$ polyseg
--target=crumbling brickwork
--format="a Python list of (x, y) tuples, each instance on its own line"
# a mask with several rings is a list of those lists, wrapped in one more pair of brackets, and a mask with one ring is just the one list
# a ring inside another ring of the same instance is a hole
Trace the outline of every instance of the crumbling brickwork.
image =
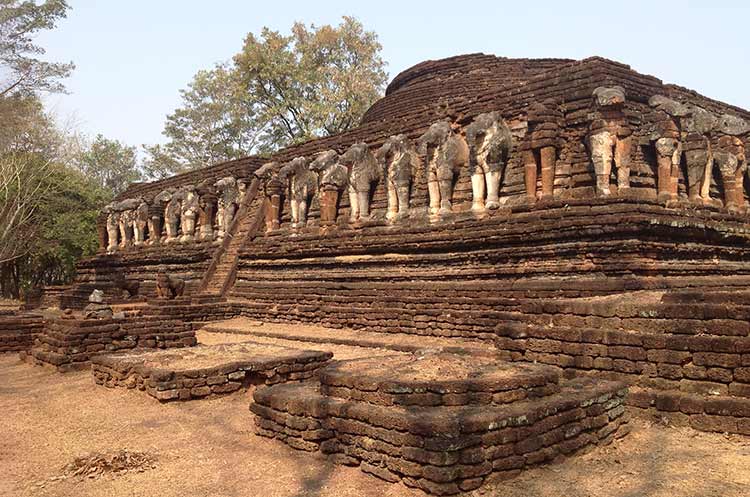
[(319, 375), (320, 384), (281, 385), (257, 390), (250, 408), (256, 416), (256, 433), (278, 439), (296, 449), (322, 452), (338, 463), (359, 466), (361, 470), (388, 481), (398, 481), (436, 495), (450, 495), (479, 488), (488, 474), (495, 472), (510, 474), (594, 444), (605, 443), (628, 432), (623, 400), (626, 393), (621, 384), (603, 381), (578, 380), (559, 384), (559, 378), (553, 369), (542, 366), (513, 367), (494, 360), (445, 354), (422, 356), (408, 356), (347, 361), (324, 368)]

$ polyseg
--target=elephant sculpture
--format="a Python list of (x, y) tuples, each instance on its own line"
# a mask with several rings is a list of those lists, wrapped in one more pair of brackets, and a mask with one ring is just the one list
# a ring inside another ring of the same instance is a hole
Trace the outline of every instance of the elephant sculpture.
[(169, 200), (166, 204), (164, 215), (166, 234), (166, 238), (165, 243), (172, 243), (179, 240), (178, 233), (178, 229), (182, 211), (182, 191), (177, 191), (171, 195)]
[(626, 99), (625, 90), (619, 86), (612, 87), (598, 87), (593, 91), (592, 96), (594, 111), (594, 118), (591, 123), (587, 139), (596, 177), (596, 189), (598, 195), (607, 196), (611, 194), (610, 187), (610, 177), (613, 160), (617, 173), (617, 181), (618, 191), (622, 192), (628, 189), (630, 185), (630, 176), (632, 145), (632, 131), (629, 126), (624, 111), (624, 106)]
[(724, 135), (718, 139), (717, 151), (713, 153), (714, 161), (718, 168), (722, 178), (724, 193), (724, 199), (725, 207), (730, 210), (741, 210), (744, 206), (744, 189), (743, 180), (747, 169), (746, 153), (745, 146), (742, 140), (736, 136)]
[(155, 196), (152, 204), (149, 209), (149, 222), (148, 226), (149, 236), (148, 244), (153, 244), (160, 243), (162, 234), (164, 215), (168, 203), (171, 199), (174, 192), (172, 189), (166, 189)]
[(123, 248), (130, 246), (133, 242), (133, 229), (132, 227), (135, 216), (134, 211), (131, 209), (121, 210), (119, 219), (120, 239), (120, 247)]
[(180, 223), (182, 234), (180, 238), (180, 242), (188, 242), (194, 240), (194, 236), (196, 224), (196, 219), (199, 208), (199, 198), (193, 186), (190, 185), (185, 187), (181, 190), (180, 195), (182, 197), (180, 217)]
[(448, 121), (440, 121), (433, 124), (418, 140), (420, 155), (424, 157), (427, 171), (427, 180), (429, 197), (430, 213), (434, 215), (451, 213), (452, 209), (453, 182), (460, 169), (467, 164), (469, 157), (469, 148), (464, 138), (453, 132), (451, 125)]
[(134, 244), (138, 246), (145, 244), (145, 235), (149, 220), (149, 207), (145, 200), (139, 197), (139, 202), (137, 207), (134, 212), (135, 216), (133, 225), (134, 237)]
[[(528, 202), (534, 202), (539, 198), (551, 198), (554, 193), (554, 183), (559, 145), (559, 132), (562, 125), (562, 115), (555, 100), (550, 99), (543, 102), (534, 102), (527, 108), (527, 122), (528, 130), (521, 145), (524, 168), (524, 180)], [(537, 179), (541, 175), (541, 191), (537, 193)]]
[(392, 220), (408, 216), (410, 191), (412, 180), (416, 175), (420, 164), (418, 155), (405, 134), (391, 135), (375, 153), (375, 157), (382, 165), (385, 174), (388, 203), (387, 205), (386, 220)]
[(281, 202), (282, 184), (279, 178), (279, 174), (281, 165), (277, 162), (273, 161), (263, 165), (254, 172), (254, 176), (258, 179), (259, 183), (264, 195), (265, 209), (265, 219), (266, 231), (272, 231), (278, 229), (280, 225)]
[(278, 172), (278, 178), (282, 183), (287, 181), (289, 193), (292, 228), (299, 228), (306, 226), (308, 208), (313, 196), (316, 194), (318, 186), (318, 175), (314, 172), (310, 170), (310, 164), (308, 159), (304, 156), (300, 156), (282, 165)]
[(133, 244), (134, 223), (136, 218), (135, 210), (137, 209), (140, 203), (140, 199), (127, 199), (116, 203), (115, 208), (116, 210), (120, 211), (119, 221), (120, 239), (120, 246), (123, 248)]
[(688, 195), (690, 200), (697, 203), (705, 203), (710, 201), (710, 195), (709, 191), (712, 178), (713, 160), (713, 153), (711, 149), (711, 135), (717, 125), (717, 117), (704, 109), (696, 106), (690, 106), (688, 115), (683, 121), (683, 128), (686, 133), (683, 143), (683, 147), (687, 169), (687, 177)]
[(682, 153), (682, 144), (681, 139), (682, 133), (681, 118), (688, 116), (688, 108), (681, 103), (661, 95), (655, 95), (650, 98), (648, 103), (657, 113), (656, 129), (650, 140), (654, 143), (657, 162), (657, 195), (660, 201), (675, 200), (677, 196), (679, 169)]
[(318, 181), (320, 196), (321, 225), (327, 226), (335, 223), (337, 216), (337, 210), (339, 195), (348, 184), (348, 171), (346, 167), (340, 163), (340, 155), (334, 150), (328, 150), (318, 154), (314, 160), (310, 163), (309, 169), (318, 174)]
[(106, 229), (108, 238), (107, 245), (107, 252), (112, 252), (116, 250), (118, 246), (118, 241), (120, 218), (120, 213), (114, 209), (114, 204), (109, 204), (105, 209), (105, 213), (107, 213), (106, 224)]
[(510, 130), (498, 112), (491, 112), (478, 115), (465, 129), (466, 139), (474, 166), (471, 177), (473, 198), (472, 211), (481, 212), (487, 209), (493, 210), (500, 207), (499, 194), (500, 183), (509, 157), (512, 144), (512, 139)]
[(225, 235), (229, 230), (237, 209), (237, 204), (239, 197), (239, 190), (237, 180), (233, 177), (229, 176), (219, 180), (213, 185), (217, 188), (218, 200), (217, 218), (218, 228), (218, 238), (223, 239)]
[(347, 167), (349, 175), (348, 180), (348, 190), (350, 206), (350, 222), (361, 220), (368, 219), (370, 215), (370, 194), (372, 185), (380, 180), (381, 175), (377, 160), (364, 142), (352, 144), (347, 151), (339, 157), (339, 162)]

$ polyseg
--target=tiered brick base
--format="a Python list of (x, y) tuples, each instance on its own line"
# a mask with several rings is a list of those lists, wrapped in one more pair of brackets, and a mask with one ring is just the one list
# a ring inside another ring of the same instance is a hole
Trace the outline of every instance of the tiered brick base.
[(136, 388), (161, 401), (198, 399), (214, 394), (225, 394), (239, 390), (244, 385), (255, 383), (271, 384), (309, 379), (333, 357), (330, 352), (303, 350), (258, 343), (244, 342), (244, 343), (194, 347), (180, 350), (158, 351), (138, 351), (93, 357), (92, 362), (92, 371), (97, 384), (114, 387)]
[(196, 344), (195, 334), (190, 325), (182, 321), (160, 315), (149, 309), (143, 313), (125, 313), (125, 317), (118, 319), (88, 319), (78, 316), (65, 316), (49, 320), (44, 329), (37, 337), (30, 353), (32, 360), (38, 364), (47, 364), (55, 366), (60, 372), (82, 369), (88, 367), (93, 356), (106, 352), (138, 348), (167, 348), (191, 346)]
[(11, 311), (5, 311), (0, 314), (0, 353), (9, 352), (17, 352), (26, 351), (31, 348), (35, 335), (41, 332), (44, 326), (44, 319), (41, 315)]
[(580, 379), (561, 384), (554, 368), (533, 365), (512, 365), (469, 356), (431, 354), (426, 356), (384, 357), (336, 363), (322, 370), (319, 383), (285, 384), (257, 390), (250, 408), (256, 415), (257, 434), (278, 439), (297, 449), (323, 452), (339, 463), (357, 465), (364, 471), (389, 481), (399, 481), (437, 495), (449, 495), (478, 488), (490, 473), (501, 472), (512, 475), (524, 468), (545, 462), (597, 443), (606, 443), (628, 431), (624, 411), (625, 389), (621, 383)]

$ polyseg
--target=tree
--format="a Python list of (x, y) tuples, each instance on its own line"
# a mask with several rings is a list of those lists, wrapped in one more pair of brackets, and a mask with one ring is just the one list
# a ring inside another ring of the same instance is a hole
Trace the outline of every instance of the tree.
[(147, 166), (149, 175), (159, 177), (182, 170), (195, 169), (214, 163), (242, 157), (257, 144), (259, 131), (254, 124), (257, 119), (254, 101), (242, 94), (234, 74), (226, 64), (218, 64), (213, 70), (199, 70), (186, 90), (180, 90), (183, 106), (167, 117), (164, 133), (171, 141), (165, 145), (158, 145), (146, 148), (150, 156)]
[(260, 111), (260, 120), (266, 128), (265, 145), (271, 149), (321, 136), (337, 134), (357, 125), (365, 111), (381, 94), (386, 81), (385, 65), (379, 54), (381, 47), (374, 32), (366, 31), (359, 21), (351, 17), (345, 17), (337, 28), (329, 25), (307, 28), (303, 23), (295, 23), (290, 37), (264, 28), (259, 39), (251, 33), (247, 36), (242, 50), (234, 59), (239, 78), (248, 94), (257, 100)]
[(161, 176), (255, 153), (267, 153), (289, 145), (317, 137), (339, 133), (357, 125), (365, 111), (382, 93), (386, 80), (385, 65), (380, 56), (381, 47), (375, 33), (366, 30), (355, 18), (345, 17), (338, 26), (307, 26), (296, 22), (289, 37), (264, 27), (259, 37), (249, 33), (240, 52), (234, 57), (232, 66), (220, 65), (210, 71), (199, 71), (187, 90), (182, 91), (183, 105), (167, 118), (164, 134), (170, 141), (164, 145), (146, 148), (148, 153), (147, 168), (152, 176)]
[(92, 181), (100, 188), (109, 192), (113, 196), (121, 192), (131, 183), (142, 180), (142, 173), (139, 167), (136, 147), (126, 145), (117, 140), (107, 139), (99, 133), (93, 141), (80, 155), (78, 162), (78, 168)]
[(2, 154), (0, 158), (0, 264), (8, 262), (25, 255), (29, 252), (29, 236), (33, 230), (32, 219), (42, 201), (51, 187), (49, 179), (51, 172), (50, 161), (37, 154), (30, 155), (22, 152)]
[(33, 43), (32, 36), (39, 31), (53, 29), (58, 20), (66, 16), (68, 5), (64, 0), (48, 0), (40, 4), (33, 1), (7, 0), (0, 0), (0, 62), (5, 80), (0, 85), (0, 97), (16, 94), (26, 95), (42, 91), (59, 92), (65, 90), (59, 80), (68, 76), (75, 66), (71, 63), (59, 63), (42, 61), (36, 57), (45, 54), (44, 49)]

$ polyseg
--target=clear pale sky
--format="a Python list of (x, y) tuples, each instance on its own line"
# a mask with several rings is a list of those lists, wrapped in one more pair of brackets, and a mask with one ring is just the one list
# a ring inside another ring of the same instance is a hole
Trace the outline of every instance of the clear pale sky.
[(512, 57), (556, 57), (580, 59), (596, 54), (628, 64), (636, 70), (695, 90), (709, 96), (750, 110), (750, 2), (692, 1), (513, 1), (372, 1), (339, 1), (121, 0), (69, 0), (72, 8), (56, 30), (38, 36), (50, 60), (73, 61), (78, 67), (66, 83), (71, 95), (48, 97), (47, 104), (63, 119), (73, 118), (87, 135), (97, 133), (135, 145), (163, 142), (162, 129), (165, 117), (180, 103), (178, 90), (185, 87), (198, 69), (208, 68), (237, 54), (248, 31), (258, 33), (264, 25), (287, 34), (294, 21), (320, 24), (338, 24), (342, 15), (352, 15), (378, 34), (390, 77), (420, 61), (476, 52)]

